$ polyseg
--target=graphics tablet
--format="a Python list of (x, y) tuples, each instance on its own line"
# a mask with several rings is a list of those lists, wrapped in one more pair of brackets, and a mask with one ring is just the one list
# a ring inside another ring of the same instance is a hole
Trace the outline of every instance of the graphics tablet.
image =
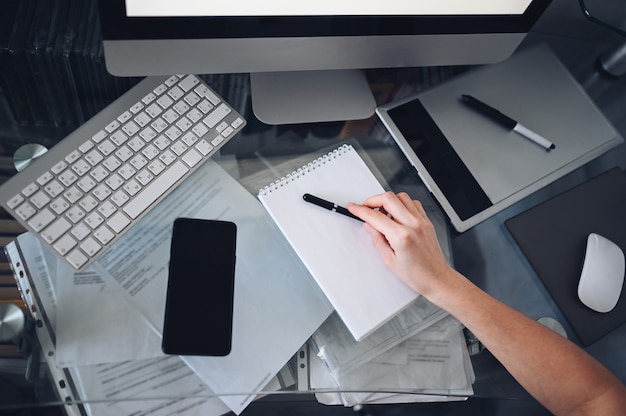
[[(621, 137), (547, 46), (537, 45), (518, 52), (505, 62), (472, 70), (429, 90), (377, 108), (377, 113), (393, 138), (446, 213), (455, 229), (461, 233), (600, 155), (623, 141)], [(549, 151), (515, 132), (505, 128), (461, 102), (460, 96), (464, 94), (469, 94), (497, 109), (552, 141), (557, 147)]]

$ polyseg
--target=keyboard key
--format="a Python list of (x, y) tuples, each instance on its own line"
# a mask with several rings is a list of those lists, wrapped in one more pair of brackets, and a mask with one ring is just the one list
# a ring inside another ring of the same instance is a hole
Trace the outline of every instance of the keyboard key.
[(18, 205), (24, 201), (24, 198), (20, 195), (14, 195), (7, 203), (8, 207), (12, 209), (13, 209), (18, 206)]
[(144, 107), (144, 104), (141, 102), (136, 102), (130, 109), (131, 113), (136, 114), (141, 111)]
[(75, 186), (73, 186), (65, 192), (63, 194), (64, 198), (67, 199), (68, 202), (72, 204), (76, 203), (84, 194)]
[(71, 233), (74, 237), (80, 241), (81, 241), (91, 234), (91, 230), (82, 222), (78, 224), (71, 230)]
[(156, 102), (162, 107), (160, 108), (166, 109), (172, 105), (174, 101), (168, 96), (163, 96), (156, 100)]
[(182, 141), (176, 141), (170, 148), (176, 155), (180, 156), (184, 153), (185, 153), (188, 148), (187, 144), (186, 146)]
[(124, 162), (130, 159), (134, 154), (127, 146), (123, 146), (115, 152), (115, 155), (123, 162)]
[(177, 101), (184, 96), (184, 93), (182, 89), (176, 86), (175, 86), (168, 91), (168, 95), (175, 101)]
[(35, 215), (28, 223), (37, 233), (42, 230), (56, 219), (56, 217), (51, 211), (46, 208)]
[(26, 187), (22, 189), (22, 193), (24, 196), (29, 197), (39, 190), (39, 188), (35, 183), (31, 183), (26, 186)]
[(191, 92), (184, 97), (184, 101), (188, 103), (187, 104), (191, 106), (195, 106), (200, 100), (200, 98), (195, 92)]
[(101, 184), (95, 188), (92, 192), (92, 193), (99, 201), (103, 201), (107, 199), (111, 193), (111, 191), (109, 187), (104, 184)]
[(81, 242), (80, 248), (87, 254), (92, 257), (103, 247), (91, 237), (86, 239), (82, 244)]
[(147, 169), (145, 169), (141, 171), (135, 176), (135, 178), (140, 184), (145, 186), (146, 185), (153, 179), (154, 179), (154, 175)]
[(111, 201), (118, 207), (120, 207), (126, 203), (130, 198), (129, 197), (125, 192), (120, 190), (115, 193), (111, 196)]
[(58, 215), (60, 215), (70, 208), (70, 205), (64, 198), (60, 197), (56, 199), (50, 204), (50, 208)]
[(104, 158), (101, 153), (96, 150), (93, 150), (86, 154), (85, 159), (87, 162), (93, 166), (96, 166), (99, 162), (103, 160)]
[(90, 173), (91, 177), (97, 182), (101, 182), (102, 181), (107, 177), (109, 176), (109, 171), (103, 166), (96, 166)]
[(152, 102), (156, 99), (156, 94), (152, 93), (148, 93), (142, 100), (142, 104), (143, 103), (146, 105), (150, 104)]
[(67, 164), (64, 160), (60, 161), (53, 166), (51, 168), (52, 173), (56, 174), (57, 175), (66, 169), (68, 165)]
[(164, 82), (164, 84), (170, 87), (174, 85), (178, 82), (179, 78), (177, 76), (173, 75)]
[(82, 176), (88, 172), (91, 167), (89, 163), (84, 159), (81, 159), (71, 166), (72, 169), (78, 176)]
[(71, 223), (64, 218), (60, 218), (55, 221), (40, 234), (48, 243), (52, 243), (58, 239), (62, 235), (67, 231), (71, 229)]
[(62, 236), (53, 246), (56, 251), (62, 255), (66, 254), (67, 252), (76, 246), (77, 242), (71, 236), (66, 234), (67, 235)]
[(123, 214), (121, 213), (116, 213), (108, 222), (107, 220), (107, 224), (114, 232), (118, 233), (120, 232), (129, 225), (131, 221)]
[(98, 202), (93, 196), (89, 195), (88, 195), (82, 199), (79, 203), (79, 207), (80, 205), (86, 212), (90, 212), (98, 206)]
[(132, 179), (125, 184), (123, 188), (130, 196), (133, 196), (137, 194), (142, 188), (142, 186), (137, 182), (133, 179)]
[(77, 182), (77, 186), (84, 192), (88, 192), (92, 189), (97, 185), (96, 181), (92, 178), (88, 176)]
[(199, 79), (193, 75), (188, 75), (178, 84), (181, 89), (186, 92), (190, 91), (192, 89), (197, 85), (200, 83)]
[(202, 155), (193, 149), (190, 150), (190, 151), (185, 154), (182, 158), (182, 159), (189, 167), (193, 167), (197, 164), (202, 160)]
[(139, 196), (128, 203), (123, 209), (132, 219), (136, 218), (142, 213), (151, 205), (163, 195), (164, 191), (168, 189), (184, 176), (189, 170), (182, 162), (177, 161), (165, 172), (143, 190), (138, 196)]
[(96, 145), (90, 140), (88, 140), (83, 143), (83, 144), (79, 146), (79, 151), (82, 151), (80, 152), (85, 153), (94, 147)]
[(44, 189), (48, 194), (50, 197), (54, 198), (61, 194), (65, 189), (65, 188), (62, 184), (55, 180), (54, 180), (44, 187)]
[(127, 181), (135, 175), (137, 171), (131, 166), (129, 164), (125, 164), (116, 172), (126, 181)]
[(203, 139), (194, 147), (204, 156), (208, 155), (214, 148), (214, 147), (205, 140)]
[(103, 140), (108, 136), (107, 132), (103, 130), (101, 130), (93, 136), (92, 135), (92, 139), (96, 144), (101, 142)]
[(114, 133), (110, 136), (110, 140), (118, 147), (125, 143), (129, 136), (133, 135), (128, 133), (126, 135), (123, 131), (119, 130)]
[(161, 95), (168, 90), (167, 86), (164, 84), (162, 84), (153, 90), (153, 91), (155, 95), (159, 96)]
[(81, 153), (76, 150), (67, 155), (65, 159), (69, 164), (71, 164), (73, 163), (81, 157)]
[(140, 112), (134, 119), (134, 120), (138, 125), (139, 127), (143, 127), (150, 123), (152, 119), (144, 112)]
[(33, 195), (30, 199), (30, 201), (36, 208), (40, 209), (42, 208), (50, 202), (50, 198), (42, 191), (39, 191)]
[(107, 218), (114, 214), (117, 210), (117, 208), (109, 201), (105, 201), (105, 202), (101, 204), (98, 208), (98, 212), (104, 217)]
[(161, 107), (155, 103), (154, 103), (149, 106), (145, 110), (148, 115), (152, 118), (156, 118), (163, 111)]
[(148, 162), (145, 157), (142, 156), (142, 155), (138, 155), (132, 158), (130, 162), (133, 167), (137, 170), (141, 170), (144, 166), (145, 167)]
[(198, 95), (207, 99), (214, 105), (218, 105), (221, 101), (219, 97), (215, 94), (207, 87), (203, 85), (200, 86), (194, 90)]
[(40, 176), (37, 180), (37, 183), (42, 186), (44, 185), (54, 178), (54, 177), (51, 172), (46, 172)]
[(102, 154), (105, 157), (114, 152), (117, 148), (117, 147), (113, 142), (109, 140), (105, 140), (97, 146), (98, 149)]
[(77, 223), (84, 218), (86, 214), (85, 213), (79, 206), (74, 206), (68, 210), (66, 214), (66, 216), (71, 222), (75, 224)]
[(116, 120), (115, 120), (111, 122), (105, 127), (105, 130), (109, 133), (111, 133), (120, 127), (120, 123)]
[(65, 170), (62, 174), (58, 176), (59, 179), (65, 187), (68, 187), (78, 180), (78, 176), (75, 174), (73, 170), (69, 169)]
[(25, 221), (26, 220), (33, 216), (37, 211), (33, 206), (26, 202), (20, 205), (19, 205), (15, 212), (18, 217)]
[(101, 216), (96, 212), (90, 214), (86, 217), (84, 221), (91, 229), (95, 229), (99, 226), (104, 222), (104, 218)]
[(161, 161), (157, 160), (155, 160), (148, 165), (148, 168), (155, 176), (160, 174), (166, 167)]
[(101, 226), (101, 227), (97, 229), (94, 233), (95, 238), (101, 243), (104, 245), (108, 244), (114, 237), (114, 233), (105, 226)]
[(109, 178), (105, 180), (105, 183), (114, 191), (121, 187), (125, 182), (117, 173), (113, 173)]
[(120, 115), (117, 119), (122, 125), (132, 119), (132, 115), (130, 111), (126, 111)]
[(203, 121), (209, 128), (213, 128), (225, 117), (231, 112), (230, 108), (224, 104), (221, 104), (206, 117)]
[(81, 252), (76, 249), (69, 253), (70, 254), (65, 257), (68, 262), (76, 269), (80, 269), (82, 266), (86, 264), (89, 259)]

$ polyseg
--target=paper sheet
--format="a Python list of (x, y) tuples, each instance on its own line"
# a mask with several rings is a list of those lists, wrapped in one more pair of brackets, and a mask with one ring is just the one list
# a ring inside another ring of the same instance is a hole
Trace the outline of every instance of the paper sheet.
[[(31, 233), (24, 233), (17, 238), (25, 260), (51, 326), (55, 328), (56, 342), (56, 361), (58, 366), (63, 367), (78, 366), (156, 357), (163, 355), (160, 349), (160, 337), (142, 316), (123, 299), (108, 288), (99, 274), (93, 271), (76, 274), (45, 247)], [(131, 333), (134, 336), (123, 336)]]
[(409, 402), (463, 400), (465, 396), (472, 395), (473, 373), (465, 345), (460, 323), (455, 319), (449, 316), (416, 334), (402, 343), (339, 378), (334, 378), (321, 358), (311, 355), (311, 385), (315, 388), (337, 388), (344, 393), (320, 393), (316, 395), (321, 402), (328, 404), (341, 404), (352, 407), (357, 404), (381, 402)]
[[(242, 396), (223, 396), (223, 401), (236, 413), (240, 413), (255, 396), (246, 393), (260, 391), (307, 340), (332, 311), (332, 307), (271, 221), (258, 201), (213, 161), (208, 161), (135, 226), (101, 257), (94, 267), (100, 269), (107, 282), (115, 282), (114, 286), (150, 323), (157, 332), (162, 332), (171, 228), (174, 219), (181, 216), (234, 221), (238, 226), (233, 329), (233, 349), (228, 357), (185, 357), (186, 361), (215, 393), (242, 393)], [(198, 330), (202, 330), (201, 317), (198, 317)]]
[(355, 341), (339, 317), (335, 313), (312, 335), (311, 343), (319, 356), (323, 358), (329, 371), (336, 378), (357, 368), (397, 345), (406, 339), (448, 316), (447, 312), (435, 306), (421, 296), (418, 300), (382, 327), (360, 342)]
[[(82, 396), (91, 399), (86, 405), (92, 415), (166, 416), (183, 414), (187, 416), (219, 416), (229, 411), (220, 399), (213, 394), (197, 375), (177, 356), (169, 356), (156, 359), (131, 361), (127, 362), (75, 368), (70, 372), (78, 380)], [(164, 397), (161, 399), (152, 399), (157, 397)]]

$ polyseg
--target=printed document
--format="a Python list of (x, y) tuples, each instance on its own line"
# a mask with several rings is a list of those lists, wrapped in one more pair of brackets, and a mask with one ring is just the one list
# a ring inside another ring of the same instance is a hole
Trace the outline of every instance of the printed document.
[[(227, 357), (184, 357), (185, 361), (216, 394), (224, 393), (222, 399), (234, 413), (240, 413), (251, 401), (263, 388), (307, 340), (332, 311), (332, 307), (257, 200), (213, 161), (208, 161), (127, 233), (95, 263), (109, 276), (104, 277), (144, 316), (157, 332), (162, 332), (172, 222), (177, 216), (234, 221), (238, 226), (233, 329), (233, 350)], [(192, 317), (198, 324), (198, 330), (202, 330), (202, 317)], [(233, 392), (242, 393), (242, 396), (224, 395)]]

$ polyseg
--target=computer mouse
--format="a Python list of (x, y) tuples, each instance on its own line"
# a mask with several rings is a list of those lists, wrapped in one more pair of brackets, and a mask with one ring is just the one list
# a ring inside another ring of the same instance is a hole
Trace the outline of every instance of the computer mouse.
[(578, 296), (582, 303), (597, 312), (606, 313), (611, 311), (616, 305), (619, 299), (624, 281), (625, 267), (625, 259), (624, 254), (620, 247), (610, 240), (596, 233), (591, 233), (588, 237), (584, 262), (578, 286)]

